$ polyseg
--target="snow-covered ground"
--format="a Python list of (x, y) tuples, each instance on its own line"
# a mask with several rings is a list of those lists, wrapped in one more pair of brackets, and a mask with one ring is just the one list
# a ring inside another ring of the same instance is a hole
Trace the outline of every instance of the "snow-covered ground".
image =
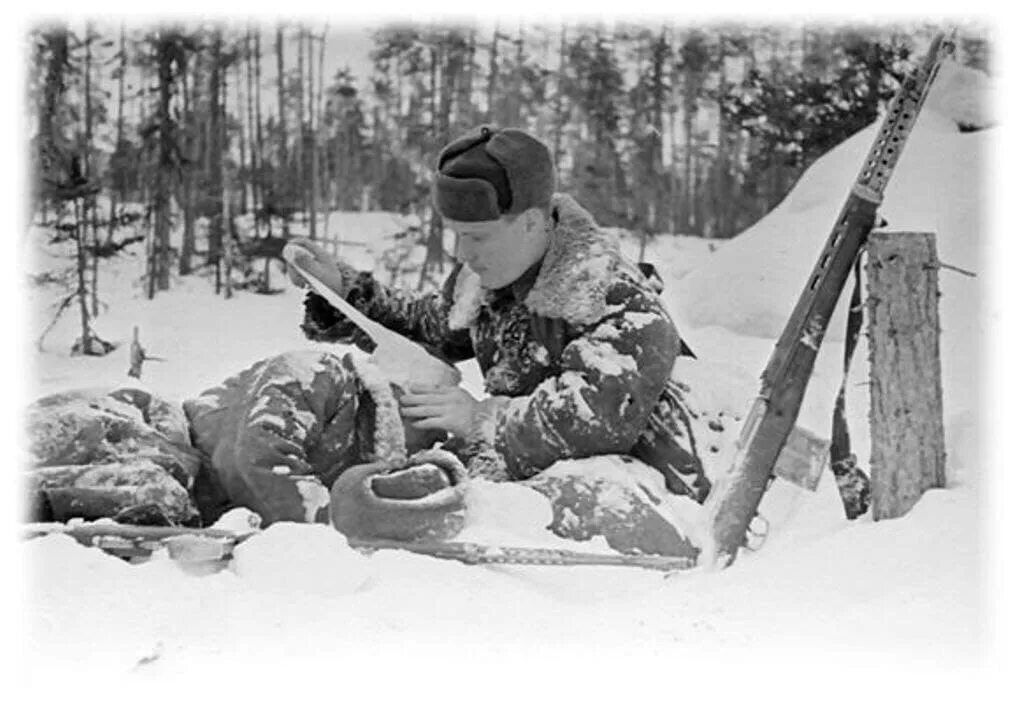
[[(985, 155), (1002, 128), (959, 134), (951, 117), (982, 100), (952, 74), (916, 127), (881, 211), (895, 229), (936, 231), (942, 261), (978, 273), (973, 279), (945, 269), (940, 274), (943, 372), (950, 487), (928, 492), (908, 516), (891, 522), (847, 521), (829, 474), (813, 494), (776, 482), (765, 501), (774, 529), (766, 546), (723, 572), (690, 571), (671, 575), (612, 568), (475, 567), (394, 552), (357, 556), (331, 529), (314, 526), (283, 526), (251, 541), (228, 570), (206, 576), (189, 576), (167, 558), (133, 566), (58, 536), (22, 544), (27, 570), (23, 611), (25, 673), (41, 691), (76, 689), (78, 682), (53, 683), (64, 674), (126, 688), (158, 684), (177, 700), (201, 700), (212, 682), (232, 694), (316, 693), (327, 699), (399, 693), (429, 700), (429, 694), (500, 701), (532, 679), (588, 694), (597, 686), (608, 700), (655, 693), (682, 701), (695, 691), (773, 700), (816, 682), (821, 702), (879, 700), (905, 693), (874, 681), (893, 663), (923, 681), (980, 665), (989, 639), (986, 581), (996, 575), (982, 529), (990, 464), (977, 441), (983, 420), (984, 340), (995, 336), (986, 300)], [(314, 347), (299, 332), (301, 292), (293, 288), (273, 297), (240, 292), (231, 301), (214, 297), (209, 281), (193, 276), (148, 302), (137, 284), (144, 262), (139, 254), (102, 273), (101, 286), (110, 306), (97, 323), (99, 333), (122, 346), (106, 358), (71, 358), (66, 354), (77, 333), (72, 313), (49, 334), (43, 354), (32, 349), (55, 293), (33, 288), (28, 294), (26, 395), (124, 381), (132, 326), (139, 326), (147, 351), (166, 360), (146, 363), (143, 380), (153, 391), (182, 400), (261, 358), (283, 351)], [(701, 358), (726, 361), (756, 380), (876, 131), (871, 126), (818, 160), (779, 207), (735, 240), (712, 251), (700, 239), (658, 237), (647, 250), (667, 281), (667, 295), (684, 337)], [(841, 345), (833, 334), (822, 350), (799, 422), (826, 435), (841, 365)], [(849, 404), (854, 447), (861, 459), (869, 458), (866, 346), (862, 344), (851, 377)], [(335, 213), (330, 227), (367, 244), (348, 247), (372, 261), (377, 244), (365, 215)], [(491, 670), (505, 677), (478, 686), (472, 675)], [(480, 390), (479, 373), (463, 365), (468, 388)]]

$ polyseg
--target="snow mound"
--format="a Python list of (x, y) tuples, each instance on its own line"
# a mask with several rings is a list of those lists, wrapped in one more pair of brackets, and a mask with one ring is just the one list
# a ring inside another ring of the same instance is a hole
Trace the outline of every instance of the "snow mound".
[(350, 547), (343, 535), (327, 525), (278, 522), (235, 548), (231, 569), (250, 585), (263, 591), (279, 594), (304, 594), (326, 597), (354, 592), (370, 578), (370, 560)]
[(39, 587), (55, 586), (93, 580), (100, 577), (110, 579), (124, 579), (133, 569), (128, 563), (97, 548), (84, 546), (71, 537), (60, 533), (55, 533), (29, 541), (26, 546), (26, 552), (33, 565), (33, 579)]
[[(682, 281), (674, 293), (673, 312), (694, 329), (717, 324), (745, 336), (777, 338), (786, 322), (852, 184), (858, 165), (850, 153), (865, 155), (873, 139), (876, 126), (869, 127), (832, 151), (809, 169), (791, 193), (775, 210), (720, 250), (705, 266)], [(987, 140), (987, 133), (960, 134), (944, 119), (922, 115), (897, 168), (880, 213), (889, 223), (890, 229), (936, 232), (940, 258), (968, 270), (977, 262), (977, 242), (983, 229), (977, 196), (978, 184), (982, 180), (980, 156)], [(833, 317), (826, 340), (841, 339), (841, 317)], [(940, 285), (964, 289), (944, 271), (940, 275)], [(975, 286), (967, 291), (976, 307), (978, 293)], [(722, 282), (731, 282), (727, 291), (723, 291)]]
[(950, 61), (944, 64), (935, 79), (929, 99), (929, 109), (948, 117), (955, 121), (959, 126), (978, 129), (991, 127), (996, 124), (993, 99), (997, 91), (996, 83), (985, 72)]
[[(877, 122), (854, 135), (815, 162), (800, 179), (787, 197), (769, 214), (715, 252), (702, 267), (688, 275), (671, 293), (673, 314), (691, 328), (719, 325), (744, 336), (777, 338), (785, 324), (880, 126)], [(979, 261), (978, 242), (984, 230), (979, 188), (984, 181), (983, 156), (994, 131), (961, 133), (955, 123), (978, 104), (981, 78), (960, 66), (943, 72), (946, 77), (931, 94), (900, 159), (879, 212), (893, 230), (936, 232), (941, 260), (974, 272)], [(967, 307), (977, 311), (979, 293), (976, 282), (963, 283), (963, 276), (941, 271), (942, 308)], [(841, 317), (833, 317), (827, 339), (841, 339)], [(951, 318), (942, 310), (942, 319)]]
[(471, 479), (468, 483), (466, 498), (467, 509), (465, 526), (458, 536), (457, 541), (526, 546), (541, 546), (550, 545), (554, 542), (562, 542), (546, 529), (552, 523), (553, 513), (548, 498), (531, 488), (512, 483), (496, 483), (479, 479)]

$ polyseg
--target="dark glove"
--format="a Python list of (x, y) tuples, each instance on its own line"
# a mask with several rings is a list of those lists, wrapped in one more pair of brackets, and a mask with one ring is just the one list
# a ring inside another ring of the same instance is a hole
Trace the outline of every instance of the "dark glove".
[(376, 347), (372, 339), (322, 297), (314, 292), (307, 292), (304, 304), (305, 309), (304, 320), (300, 327), (306, 337), (311, 340), (323, 342), (352, 343), (365, 351), (372, 351)]
[(381, 539), (407, 541), (448, 539), (461, 531), (465, 521), (465, 495), (467, 475), (463, 465), (454, 455), (442, 450), (433, 449), (414, 454), (403, 466), (397, 467), (392, 463), (382, 462), (355, 466), (344, 471), (332, 487), (330, 509), (332, 523), (335, 528), (350, 538), (368, 540)]

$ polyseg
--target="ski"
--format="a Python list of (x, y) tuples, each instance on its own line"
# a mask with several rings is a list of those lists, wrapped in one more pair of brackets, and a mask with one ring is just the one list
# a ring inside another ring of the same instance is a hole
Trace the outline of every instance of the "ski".
[(818, 351), (841, 292), (870, 231), (875, 227), (877, 214), (886, 187), (943, 60), (953, 52), (953, 37), (941, 34), (933, 40), (924, 58), (905, 78), (890, 105), (884, 121), (815, 266), (761, 376), (761, 389), (745, 420), (733, 462), (724, 476), (717, 480), (706, 503), (710, 525), (709, 564), (720, 567), (731, 564), (743, 543), (780, 453), (795, 424)]

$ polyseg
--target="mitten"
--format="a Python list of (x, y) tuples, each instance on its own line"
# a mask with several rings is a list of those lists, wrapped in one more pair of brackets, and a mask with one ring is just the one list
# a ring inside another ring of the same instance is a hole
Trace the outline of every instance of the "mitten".
[(403, 465), (381, 462), (355, 466), (344, 471), (332, 487), (330, 508), (331, 520), (335, 528), (350, 538), (366, 540), (382, 539), (403, 541), (446, 540), (457, 534), (464, 527), (466, 507), (465, 498), (467, 474), (460, 461), (452, 453), (432, 448), (415, 454)]

